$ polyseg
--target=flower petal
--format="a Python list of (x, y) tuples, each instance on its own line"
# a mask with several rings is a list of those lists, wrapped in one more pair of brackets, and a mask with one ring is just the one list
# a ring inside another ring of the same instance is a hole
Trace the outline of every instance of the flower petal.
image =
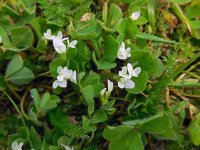
[(130, 18), (133, 20), (137, 20), (140, 16), (140, 12), (138, 10), (137, 12), (133, 12)]
[(63, 39), (60, 39), (57, 37), (53, 39), (53, 45), (55, 49), (58, 53), (65, 53), (66, 51), (66, 47), (62, 40)]
[(46, 33), (44, 33), (44, 38), (48, 40), (52, 40), (54, 37), (55, 36), (51, 35), (51, 30), (49, 29), (48, 28)]
[(127, 66), (128, 72), (132, 77), (133, 68), (132, 64), (128, 63)]
[(70, 79), (72, 82), (77, 83), (76, 76), (76, 72), (75, 70), (72, 74), (72, 75)]
[(72, 42), (67, 45), (67, 46), (71, 48), (75, 48), (76, 44), (77, 44), (77, 40), (73, 40)]
[(3, 40), (1, 35), (0, 38), (0, 43), (2, 43), (2, 39)]
[(53, 83), (52, 87), (54, 88), (54, 89), (58, 87), (59, 83), (58, 79), (57, 81), (56, 79)]
[(64, 75), (65, 77), (63, 78), (68, 79), (70, 79), (72, 77), (73, 73), (73, 71), (72, 70), (68, 70)]
[(60, 74), (62, 75), (58, 75), (57, 78), (58, 81), (63, 81), (64, 79), (64, 75)]
[(18, 149), (19, 150), (21, 150), (23, 145), (23, 142), (21, 142), (20, 144), (19, 142)]
[(129, 79), (124, 83), (124, 87), (128, 89), (131, 89), (135, 87), (135, 83), (130, 79)]
[(139, 75), (141, 71), (141, 67), (138, 67), (134, 69), (132, 73), (133, 78), (134, 77), (138, 77), (138, 75)]
[(124, 88), (124, 83), (120, 81), (118, 81), (118, 87), (122, 89)]
[(108, 78), (108, 92), (112, 92), (113, 88), (113, 82), (111, 82)]
[(68, 81), (64, 80), (59, 82), (59, 86), (63, 88), (67, 87), (67, 82)]
[(57, 69), (57, 73), (60, 74), (62, 70), (62, 66), (59, 66)]
[(62, 39), (63, 36), (61, 31), (60, 30), (57, 34), (57, 37), (60, 39)]
[(105, 88), (101, 90), (100, 94), (103, 96), (105, 93), (107, 89)]

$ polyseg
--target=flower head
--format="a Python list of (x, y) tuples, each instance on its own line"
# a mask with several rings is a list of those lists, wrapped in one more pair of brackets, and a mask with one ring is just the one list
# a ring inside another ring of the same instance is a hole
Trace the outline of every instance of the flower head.
[(63, 88), (67, 87), (67, 80), (70, 80), (72, 82), (77, 83), (76, 78), (76, 71), (70, 70), (66, 67), (62, 67), (60, 65), (57, 69), (58, 77), (57, 75), (57, 80), (54, 81), (52, 86), (53, 88), (57, 88), (59, 86)]
[(134, 11), (130, 17), (132, 20), (137, 20), (140, 16), (140, 12), (138, 11), (135, 12)]
[(124, 66), (121, 71), (119, 71), (120, 81), (118, 81), (118, 84), (119, 88), (129, 88), (127, 89), (133, 88), (135, 87), (135, 83), (130, 79), (133, 77), (138, 77), (139, 73), (140, 75), (141, 69), (142, 68), (138, 67), (134, 69), (133, 70), (133, 66), (129, 63), (128, 62), (127, 66)]
[(117, 58), (123, 60), (125, 60), (129, 57), (131, 57), (130, 50), (132, 49), (128, 48), (126, 50), (125, 45), (125, 44), (123, 41), (118, 51), (118, 54)]
[(11, 149), (14, 150), (22, 150), (23, 142), (22, 142), (18, 144), (18, 142), (16, 141), (14, 141), (11, 146)]
[(122, 69), (123, 70), (119, 71), (119, 76), (121, 76), (121, 77), (130, 79), (132, 77), (130, 76), (132, 75), (128, 74), (128, 70), (127, 66), (122, 67)]

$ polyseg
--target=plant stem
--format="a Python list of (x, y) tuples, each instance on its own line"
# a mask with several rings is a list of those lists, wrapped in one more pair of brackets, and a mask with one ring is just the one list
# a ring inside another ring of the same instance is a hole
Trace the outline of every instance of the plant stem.
[(30, 138), (29, 131), (25, 123), (25, 121), (22, 114), (19, 109), (16, 103), (15, 102), (9, 95), (5, 90), (1, 89), (3, 93), (7, 96), (10, 101), (19, 115), (22, 121), (22, 123), (24, 127), (26, 130), (27, 137), (30, 144), (31, 148), (33, 148), (33, 146)]

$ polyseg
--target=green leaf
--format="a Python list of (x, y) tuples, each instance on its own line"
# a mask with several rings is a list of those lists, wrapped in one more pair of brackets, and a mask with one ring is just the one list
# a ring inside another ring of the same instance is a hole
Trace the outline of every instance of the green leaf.
[(96, 20), (92, 20), (86, 23), (85, 22), (80, 24), (78, 27), (74, 27), (72, 23), (70, 24), (69, 29), (69, 33), (73, 38), (78, 39), (82, 39), (86, 40), (90, 39), (94, 39), (98, 37), (101, 31), (101, 27), (100, 23)]
[(167, 1), (172, 2), (178, 4), (185, 4), (191, 2), (193, 0), (169, 0)]
[(100, 91), (104, 88), (104, 84), (98, 83), (94, 85), (93, 84), (94, 96), (97, 97), (98, 97), (100, 93)]
[(154, 71), (153, 69), (152, 76), (156, 77), (160, 77), (162, 74), (164, 70), (164, 66), (162, 62), (159, 58), (155, 58), (154, 60), (155, 64)]
[(15, 84), (20, 85), (27, 84), (32, 81), (35, 77), (32, 71), (29, 69), (25, 67), (23, 67), (23, 68), (9, 76), (9, 77), (6, 78), (6, 81), (9, 81)]
[(155, 134), (160, 135), (170, 130), (170, 128), (171, 130), (173, 125), (172, 122), (169, 118), (169, 117), (165, 115), (162, 117), (160, 117), (152, 119), (145, 123), (143, 125), (141, 129), (145, 132), (147, 132)]
[(133, 120), (129, 121), (123, 122), (123, 125), (130, 126), (134, 126), (141, 125), (139, 126), (143, 125), (143, 124), (155, 119), (159, 118), (164, 116), (164, 113), (163, 112), (159, 112), (159, 113), (155, 115), (148, 118), (140, 119)]
[(98, 123), (103, 122), (106, 120), (107, 120), (107, 115), (104, 110), (99, 109), (101, 110), (96, 110), (92, 116), (92, 118), (91, 122), (94, 124)]
[(141, 32), (137, 34), (136, 37), (139, 38), (143, 39), (150, 40), (154, 41), (167, 43), (178, 44), (178, 43), (173, 41), (164, 39), (160, 37), (146, 33), (141, 33)]
[(93, 54), (93, 59), (99, 70), (100, 69), (108, 69), (115, 68), (117, 64), (114, 62), (110, 62), (99, 60), (101, 61), (96, 60), (96, 57), (94, 52)]
[(30, 130), (30, 138), (33, 145), (33, 148), (36, 149), (40, 149), (42, 146), (42, 142), (40, 137), (36, 130), (35, 131), (34, 127), (31, 127)]
[(156, 22), (155, 13), (154, 9), (155, 10), (154, 6), (154, 2), (151, 0), (147, 0), (147, 4), (148, 16), (149, 19), (148, 19), (152, 29), (154, 31), (156, 26), (155, 24)]
[(94, 111), (94, 103), (95, 105), (94, 101), (93, 97), (94, 99), (94, 95), (93, 86), (91, 85), (89, 85), (87, 86), (82, 89), (82, 93), (88, 105), (88, 113), (91, 115)]
[(100, 77), (99, 74), (98, 74), (94, 72), (90, 72), (88, 76), (86, 78), (82, 79), (81, 84), (82, 88), (83, 87), (90, 85), (94, 85), (96, 84), (100, 81)]
[(6, 70), (5, 77), (6, 78), (7, 78), (14, 73), (20, 70), (23, 66), (23, 61), (20, 55), (15, 55), (11, 61), (10, 61)]
[(50, 94), (49, 93), (45, 93), (42, 97), (42, 99), (41, 99), (39, 107), (40, 109), (44, 107), (47, 103), (50, 98)]
[(107, 126), (103, 133), (103, 137), (109, 141), (110, 141), (109, 148), (109, 150), (134, 150), (142, 150), (144, 149), (143, 144), (141, 140), (141, 135), (132, 127), (123, 126), (115, 127), (111, 127)]
[[(199, 12), (200, 8), (200, 3), (198, 4), (186, 7), (185, 12), (186, 10), (185, 15), (188, 19), (189, 18), (194, 18), (200, 16), (200, 10)], [(197, 20), (192, 20), (195, 21)]]
[(137, 63), (137, 66), (141, 67), (142, 71), (148, 71), (146, 72), (151, 73), (153, 70), (155, 66), (154, 58), (153, 58), (152, 54), (149, 54), (151, 53), (147, 51), (135, 50), (133, 52), (132, 50), (131, 57), (132, 63)]
[(110, 6), (109, 12), (108, 15), (109, 13), (108, 20), (108, 26), (113, 28), (116, 29), (119, 24), (120, 20), (122, 17), (122, 12), (120, 8), (121, 7), (119, 7), (116, 5), (112, 3)]
[(95, 125), (91, 123), (91, 119), (90, 121), (87, 117), (83, 116), (82, 119), (83, 128), (88, 131), (93, 132), (97, 129)]
[(40, 96), (37, 90), (38, 89), (33, 88), (35, 89), (30, 90), (31, 96), (33, 98), (36, 109), (37, 110), (38, 110), (40, 102)]
[(136, 37), (139, 32), (139, 31), (136, 24), (135, 23), (132, 19), (128, 19), (127, 22), (125, 35), (126, 37), (131, 39)]
[[(47, 111), (48, 111), (53, 109), (57, 107), (57, 104), (61, 101), (59, 97), (55, 95), (50, 95), (50, 96), (49, 98), (48, 93), (44, 93), (46, 94), (46, 96), (44, 100), (42, 98), (40, 107), (44, 115)], [(46, 104), (45, 102), (46, 100)]]
[(188, 128), (189, 135), (193, 143), (197, 146), (199, 146), (200, 144), (200, 113), (196, 115), (193, 119)]
[(12, 46), (12, 45), (6, 31), (3, 27), (0, 26), (0, 34), (2, 38), (2, 42), (4, 46)]
[(104, 40), (104, 54), (103, 61), (111, 62), (115, 61), (116, 57), (117, 57), (118, 51), (120, 45), (119, 44), (115, 39), (113, 36), (109, 35), (105, 37)]
[(21, 50), (24, 50), (31, 47), (33, 43), (34, 37), (32, 32), (30, 28), (26, 27), (15, 27), (17, 28), (13, 28), (11, 31), (11, 41), (13, 46), (16, 47)]
[(135, 86), (135, 87), (131, 89), (126, 89), (127, 91), (134, 94), (138, 94), (144, 91), (145, 90), (148, 79), (148, 74), (146, 72), (142, 71), (137, 78), (132, 78), (133, 82), (134, 80)]

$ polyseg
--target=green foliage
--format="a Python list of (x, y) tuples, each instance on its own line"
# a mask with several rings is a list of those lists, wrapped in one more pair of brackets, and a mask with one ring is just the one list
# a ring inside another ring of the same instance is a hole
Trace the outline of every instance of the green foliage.
[(32, 71), (26, 67), (23, 66), (23, 61), (20, 55), (15, 55), (11, 61), (10, 62), (6, 70), (5, 79), (5, 81), (8, 81), (18, 85), (26, 84), (32, 81), (35, 77)]
[(38, 89), (33, 89), (30, 91), (32, 98), (33, 98), (36, 111), (37, 114), (41, 114), (43, 117), (47, 112), (48, 111), (57, 107), (57, 103), (61, 102), (60, 101), (60, 98), (59, 97), (55, 95), (50, 95), (49, 93), (45, 93), (41, 98), (40, 96), (37, 90)]
[(69, 122), (69, 121), (65, 116), (65, 115), (62, 110), (63, 109), (58, 108), (54, 111), (51, 111), (49, 114), (49, 118), (51, 123), (54, 127), (56, 130), (61, 131), (62, 131), (64, 135), (66, 135), (74, 137), (83, 137), (86, 133), (86, 131), (81, 127), (79, 127), (79, 126)]
[(110, 141), (109, 148), (111, 150), (119, 150), (123, 149), (130, 150), (134, 149), (137, 150), (142, 150), (143, 148), (143, 146), (140, 133), (137, 132), (134, 128), (130, 127), (123, 126), (119, 127), (109, 127), (108, 125), (104, 131), (103, 135), (106, 140)]

